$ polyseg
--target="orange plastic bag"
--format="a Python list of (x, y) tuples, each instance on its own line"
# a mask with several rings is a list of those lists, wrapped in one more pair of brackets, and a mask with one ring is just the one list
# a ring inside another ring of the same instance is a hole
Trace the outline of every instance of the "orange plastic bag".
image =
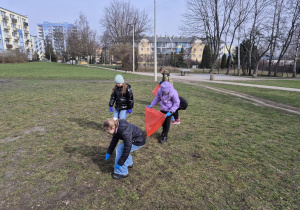
[(153, 90), (152, 92), (154, 95), (155, 97), (161, 85), (159, 83)]
[(158, 111), (152, 108), (145, 107), (145, 125), (147, 134), (147, 138), (148, 137), (157, 131), (161, 126), (164, 122), (165, 118), (165, 114)]

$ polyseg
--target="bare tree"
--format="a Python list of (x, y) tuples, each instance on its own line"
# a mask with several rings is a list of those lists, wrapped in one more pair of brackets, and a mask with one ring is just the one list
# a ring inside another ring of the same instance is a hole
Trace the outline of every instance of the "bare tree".
[(96, 50), (98, 48), (98, 44), (96, 40), (96, 35), (97, 37), (96, 31), (92, 30), (89, 25), (89, 23), (86, 16), (82, 14), (80, 14), (79, 19), (74, 23), (77, 25), (80, 39), (80, 47), (79, 45), (80, 51), (80, 56), (88, 57), (87, 58), (87, 62), (89, 65), (89, 58), (95, 56)]
[(73, 65), (73, 60), (74, 60), (81, 55), (80, 48), (80, 38), (79, 34), (77, 30), (69, 30), (67, 34), (66, 47), (66, 51), (69, 58), (71, 58)]
[(132, 24), (134, 27), (134, 34), (136, 38), (140, 37), (142, 33), (151, 30), (150, 22), (150, 18), (148, 16), (145, 11), (140, 11), (132, 6), (129, 2), (125, 2), (118, 0), (113, 0), (109, 6), (105, 8), (104, 15), (100, 22), (100, 23), (109, 37), (111, 42), (115, 44), (118, 43), (122, 43), (124, 44), (130, 42), (132, 39), (133, 34), (132, 31)]
[(268, 76), (272, 75), (271, 74), (271, 66), (274, 55), (276, 49), (279, 32), (280, 28), (281, 18), (282, 17), (281, 15), (283, 10), (283, 4), (284, 0), (276, 0), (272, 1), (274, 4), (273, 20), (272, 21), (270, 39), (270, 50), (268, 68)]
[(248, 67), (247, 65), (248, 74), (251, 75), (252, 73), (252, 62), (251, 60), (253, 56), (250, 55), (252, 55), (252, 51), (254, 46), (257, 46), (257, 49), (261, 48), (260, 49), (261, 55), (263, 56), (262, 52), (266, 51), (262, 49), (264, 49), (269, 50), (270, 44), (264, 44), (267, 42), (265, 42), (268, 38), (267, 34), (268, 30), (268, 20), (267, 15), (266, 17), (268, 7), (270, 3), (269, 1), (255, 0), (253, 0), (253, 5), (252, 9), (250, 13), (251, 22), (250, 20), (251, 27), (249, 32), (245, 32), (245, 37), (248, 37), (247, 33), (248, 35), (249, 33), (250, 48), (248, 52), (249, 54), (248, 59)]
[(187, 12), (183, 15), (184, 19), (184, 24), (180, 27), (182, 31), (187, 34), (193, 35), (202, 34), (206, 38), (211, 49), (212, 59), (212, 64), (210, 72), (212, 72), (219, 56), (220, 47), (221, 43), (221, 38), (227, 26), (234, 8), (236, 4), (236, 0), (225, 0), (221, 1), (217, 0), (186, 0)]
[(291, 43), (294, 34), (297, 29), (300, 18), (300, 0), (289, 0), (287, 5), (288, 10), (286, 13), (287, 16), (283, 24), (285, 26), (281, 32), (278, 37), (281, 44), (279, 48), (280, 51), (278, 59), (275, 66), (274, 76), (277, 76), (278, 66), (282, 58), (285, 54)]
[(297, 60), (299, 55), (300, 39), (300, 28), (298, 23), (298, 25), (297, 34), (295, 34), (294, 39), (293, 47), (292, 48), (294, 52), (293, 55), (294, 60), (293, 73), (292, 77), (296, 77), (297, 73)]
[[(240, 0), (236, 1), (238, 2), (239, 7), (235, 7), (231, 17), (230, 18), (224, 34), (225, 38), (225, 47), (229, 54), (228, 56), (231, 57), (232, 52), (231, 51), (236, 34), (237, 31), (246, 20), (250, 11), (250, 0), (244, 1)], [(227, 65), (227, 70), (226, 74), (228, 74), (230, 69), (231, 60), (228, 60), (229, 63)], [(240, 70), (238, 67), (238, 75), (240, 75)], [(229, 46), (227, 43), (229, 38)]]

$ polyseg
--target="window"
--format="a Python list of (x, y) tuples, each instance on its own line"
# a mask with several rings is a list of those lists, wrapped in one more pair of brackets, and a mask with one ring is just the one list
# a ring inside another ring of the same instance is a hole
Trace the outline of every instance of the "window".
[(10, 14), (10, 18), (13, 19), (14, 17), (14, 15), (12, 14)]
[(149, 48), (147, 48), (147, 51), (149, 51)]
[(1, 16), (4, 17), (5, 16), (5, 12), (3, 11), (1, 11)]
[(200, 52), (202, 52), (202, 48), (201, 47)]
[(143, 48), (141, 48), (141, 51), (143, 51)]

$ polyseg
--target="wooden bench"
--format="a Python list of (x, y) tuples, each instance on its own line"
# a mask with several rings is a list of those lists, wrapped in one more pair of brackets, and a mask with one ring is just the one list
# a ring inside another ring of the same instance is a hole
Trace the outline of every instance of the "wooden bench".
[(192, 71), (189, 69), (176, 69), (181, 72), (181, 76), (185, 76), (185, 75), (187, 71), (188, 73)]

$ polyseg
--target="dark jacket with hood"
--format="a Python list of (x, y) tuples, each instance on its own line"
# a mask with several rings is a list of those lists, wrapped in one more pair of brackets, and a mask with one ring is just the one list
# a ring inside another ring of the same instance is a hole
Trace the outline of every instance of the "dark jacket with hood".
[(109, 103), (109, 107), (112, 107), (115, 103), (115, 108), (119, 110), (125, 110), (132, 109), (134, 105), (134, 102), (133, 93), (129, 84), (127, 84), (127, 87), (126, 92), (123, 96), (121, 92), (122, 91), (122, 87), (117, 87), (117, 88), (111, 95), (110, 101)]
[(130, 153), (132, 145), (140, 146), (144, 145), (146, 140), (144, 134), (143, 134), (141, 129), (134, 125), (130, 123), (129, 123), (124, 119), (120, 119), (119, 122), (116, 133), (114, 133), (109, 147), (108, 148), (107, 153), (111, 155), (113, 152), (117, 144), (120, 139), (123, 140), (124, 144), (124, 148), (123, 153), (119, 159), (117, 164), (121, 166), (124, 164), (128, 157)]

